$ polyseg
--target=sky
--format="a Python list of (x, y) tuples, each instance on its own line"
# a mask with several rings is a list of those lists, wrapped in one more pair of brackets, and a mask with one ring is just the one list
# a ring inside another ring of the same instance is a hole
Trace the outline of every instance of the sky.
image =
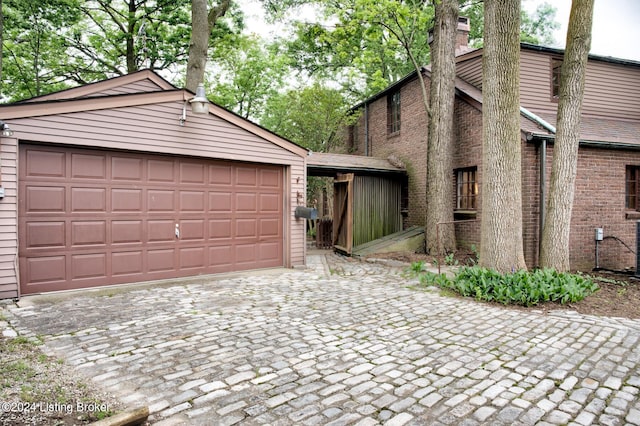
[[(595, 0), (592, 42), (591, 54), (640, 61), (640, 0)], [(571, 4), (571, 0), (522, 0), (522, 8), (532, 13), (539, 4), (546, 2), (551, 4), (557, 9), (556, 20), (561, 26), (553, 35), (557, 43), (554, 47), (564, 47)], [(284, 25), (274, 26), (267, 25), (264, 21), (262, 8), (258, 0), (241, 0), (240, 3), (247, 16), (247, 29), (262, 36), (269, 36), (281, 31)]]
[[(592, 33), (591, 54), (640, 61), (640, 0), (595, 0)], [(571, 0), (546, 0), (556, 8), (556, 21), (562, 26), (553, 34), (558, 46), (564, 48), (570, 12)], [(545, 0), (522, 0), (522, 8), (530, 12), (534, 11), (538, 5), (545, 2)]]

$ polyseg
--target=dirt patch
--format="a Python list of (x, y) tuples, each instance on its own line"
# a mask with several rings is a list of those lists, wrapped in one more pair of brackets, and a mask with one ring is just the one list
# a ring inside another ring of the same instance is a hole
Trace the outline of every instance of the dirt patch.
[[(580, 302), (563, 305), (555, 303), (548, 303), (530, 308), (515, 307), (517, 309), (555, 310), (562, 309), (573, 310), (586, 315), (591, 315), (640, 319), (640, 280), (632, 275), (626, 273), (605, 271), (597, 271), (584, 274), (591, 277), (598, 285), (600, 289)], [(421, 261), (428, 263), (440, 262), (441, 265), (473, 265), (477, 257), (475, 253), (467, 252), (457, 252), (454, 257), (442, 258), (435, 258), (426, 254), (402, 252), (373, 255), (369, 257), (391, 259), (409, 263)]]

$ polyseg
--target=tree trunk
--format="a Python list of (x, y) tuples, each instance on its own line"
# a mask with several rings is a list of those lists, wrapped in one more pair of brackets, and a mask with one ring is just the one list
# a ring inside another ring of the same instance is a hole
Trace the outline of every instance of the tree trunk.
[(568, 271), (570, 267), (570, 249), (569, 245), (571, 217), (574, 196), (578, 157), (580, 122), (580, 117), (584, 91), (586, 67), (590, 48), (594, 0), (573, 0), (569, 21), (565, 52), (561, 72), (557, 118), (557, 129), (553, 152), (553, 157), (549, 196), (547, 207), (547, 215), (543, 228), (541, 245), (540, 266), (553, 268), (559, 271)]
[(485, 24), (484, 29), (483, 80), (483, 148), (481, 177), (482, 189), (482, 207), (480, 265), (504, 273), (527, 268), (524, 259), (522, 234), (521, 155), (519, 80), (520, 48), (519, 42), (520, 0), (485, 0), (484, 5)]
[(456, 250), (455, 229), (453, 225), (453, 211), (454, 189), (452, 163), (454, 136), (453, 128), (455, 91), (455, 45), (457, 34), (458, 12), (458, 0), (443, 0), (435, 5), (435, 24), (431, 49), (431, 61), (432, 65), (430, 86), (427, 161), (426, 224), (425, 231), (427, 252), (436, 255), (441, 255)]
[(131, 73), (138, 71), (136, 62), (135, 41), (135, 33), (136, 11), (136, 0), (129, 0), (127, 21), (126, 19), (127, 31), (125, 34), (126, 38), (126, 59), (127, 73)]
[(223, 0), (214, 8), (208, 11), (207, 0), (192, 0), (192, 31), (187, 65), (186, 80), (186, 88), (194, 93), (198, 84), (204, 82), (204, 77), (207, 59), (209, 40), (212, 30), (217, 20), (221, 17), (225, 15), (230, 6), (230, 0)]

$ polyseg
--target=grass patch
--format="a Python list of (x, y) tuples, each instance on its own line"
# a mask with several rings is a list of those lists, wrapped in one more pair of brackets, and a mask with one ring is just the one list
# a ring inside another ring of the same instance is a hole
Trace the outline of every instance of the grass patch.
[(501, 274), (495, 271), (484, 268), (475, 266), (471, 267), (463, 267), (453, 278), (449, 278), (445, 275), (426, 272), (418, 274), (422, 286), (437, 286), (443, 289), (451, 290), (465, 297), (473, 297), (478, 300), (493, 302), (509, 305), (533, 306), (541, 303), (552, 302), (563, 304), (577, 302), (598, 290), (598, 285), (591, 279), (582, 275), (562, 273), (549, 269), (540, 269), (532, 271), (519, 271), (508, 274)]

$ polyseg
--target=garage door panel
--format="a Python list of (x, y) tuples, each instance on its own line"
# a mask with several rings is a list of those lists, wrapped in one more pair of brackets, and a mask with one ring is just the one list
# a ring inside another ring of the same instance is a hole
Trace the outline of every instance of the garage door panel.
[(71, 255), (71, 280), (85, 279), (90, 278), (106, 278), (107, 272), (107, 257), (106, 253), (91, 253), (87, 254), (83, 254)]
[(63, 282), (67, 279), (66, 272), (66, 260), (65, 256), (62, 255), (58, 256), (50, 256), (27, 259), (25, 263), (24, 271), (27, 275), (27, 280), (29, 283), (36, 284)]
[(234, 254), (232, 250), (229, 250), (229, 246), (220, 246), (216, 247), (209, 247), (209, 265), (213, 266), (218, 268), (226, 266), (230, 271), (234, 261)]
[(227, 187), (232, 185), (233, 174), (233, 170), (232, 166), (228, 165), (209, 165), (209, 184), (215, 185), (217, 187)]
[(113, 188), (111, 191), (111, 211), (116, 212), (140, 212), (143, 208), (143, 191), (140, 189), (131, 189)]
[(75, 247), (87, 245), (101, 245), (106, 246), (107, 243), (106, 238), (106, 221), (71, 221), (71, 247)]
[(272, 188), (276, 190), (280, 189), (282, 186), (282, 180), (280, 172), (277, 170), (260, 170), (260, 186), (264, 188)]
[(147, 194), (148, 209), (151, 212), (169, 212), (173, 214), (175, 211), (175, 191), (171, 190), (148, 190)]
[(175, 182), (175, 163), (173, 160), (169, 160), (149, 159), (147, 162), (147, 167), (148, 181), (154, 183), (171, 183)]
[(148, 230), (148, 242), (173, 242), (175, 238), (175, 225), (174, 220), (160, 219), (162, 220), (148, 220), (147, 224)]
[(71, 188), (71, 213), (100, 212), (106, 212), (106, 189), (102, 188), (95, 188), (77, 187), (75, 188)]
[(64, 147), (20, 144), (20, 168), (19, 195), (24, 202), (20, 203), (19, 222), (21, 289), (23, 294), (38, 292), (243, 270), (283, 265), (283, 185), (283, 167), (244, 163)]
[(187, 247), (179, 250), (179, 262), (180, 260), (179, 268), (184, 270), (185, 269), (201, 269), (205, 267), (205, 247)]
[(281, 231), (280, 222), (277, 217), (272, 219), (260, 219), (259, 224), (259, 235), (264, 238), (265, 237), (277, 238), (281, 236)]
[(250, 218), (252, 219), (238, 219), (235, 221), (236, 225), (235, 229), (235, 238), (248, 238), (257, 239), (258, 236), (257, 231), (257, 219)]
[(112, 156), (111, 161), (111, 178), (115, 181), (136, 181), (138, 182), (143, 180), (144, 170), (144, 164), (143, 159), (126, 157)]
[(143, 267), (144, 264), (143, 259), (143, 251), (132, 251), (130, 252), (122, 252), (112, 253), (112, 258), (111, 262), (112, 266), (112, 274), (115, 276), (138, 274), (142, 274), (144, 272)]
[(180, 167), (180, 183), (194, 184), (198, 184), (203, 185), (206, 183), (205, 178), (205, 165), (200, 163), (181, 162)]
[(240, 186), (251, 187), (257, 187), (257, 174), (258, 170), (254, 167), (248, 168), (250, 167), (242, 167), (240, 166), (236, 168), (236, 185)]
[(88, 179), (95, 180), (93, 179), (103, 180), (107, 179), (106, 155), (101, 154), (97, 155), (81, 154), (75, 153), (71, 155), (71, 178), (81, 180)]
[(153, 250), (149, 249), (147, 253), (148, 265), (148, 270), (151, 272), (162, 272), (173, 271), (176, 269), (175, 254), (175, 249), (163, 249)]
[(236, 211), (244, 213), (257, 213), (257, 193), (236, 193)]
[(204, 219), (193, 219), (191, 220), (181, 220), (179, 228), (180, 228), (180, 240), (184, 241), (197, 240), (205, 240), (205, 223)]
[(31, 222), (26, 225), (26, 248), (42, 248), (46, 247), (53, 248), (64, 248), (66, 244), (65, 233), (66, 227), (64, 221), (58, 221), (54, 222)]
[(231, 193), (217, 192), (209, 192), (209, 207), (210, 211), (220, 213), (218, 212), (222, 212), (231, 213), (233, 208), (233, 196)]
[(27, 177), (65, 178), (66, 174), (66, 154), (59, 152), (55, 152), (39, 149), (26, 149), (23, 157), (25, 166), (24, 167), (25, 173)]
[(216, 219), (209, 221), (209, 238), (213, 240), (229, 240), (232, 236), (232, 219)]
[(64, 187), (48, 186), (28, 186), (25, 191), (26, 207), (25, 213), (42, 213), (46, 212), (59, 213), (65, 213), (65, 207), (66, 191)]
[(254, 263), (257, 258), (257, 243), (252, 243), (250, 244), (240, 244), (236, 245), (235, 250), (235, 259), (236, 263), (241, 265), (244, 264)]
[(180, 191), (180, 208), (181, 212), (190, 212), (205, 213), (205, 201), (206, 195), (204, 191)]
[(261, 213), (278, 213), (281, 209), (281, 203), (279, 194), (260, 194), (260, 205), (259, 209)]
[(260, 262), (269, 263), (277, 259), (281, 256), (280, 249), (280, 245), (276, 242), (269, 243), (261, 243), (257, 245), (258, 251), (258, 258)]
[(139, 244), (143, 242), (142, 238), (143, 222), (140, 220), (116, 220), (111, 222), (111, 243), (116, 245), (123, 244), (132, 244), (134, 243)]

